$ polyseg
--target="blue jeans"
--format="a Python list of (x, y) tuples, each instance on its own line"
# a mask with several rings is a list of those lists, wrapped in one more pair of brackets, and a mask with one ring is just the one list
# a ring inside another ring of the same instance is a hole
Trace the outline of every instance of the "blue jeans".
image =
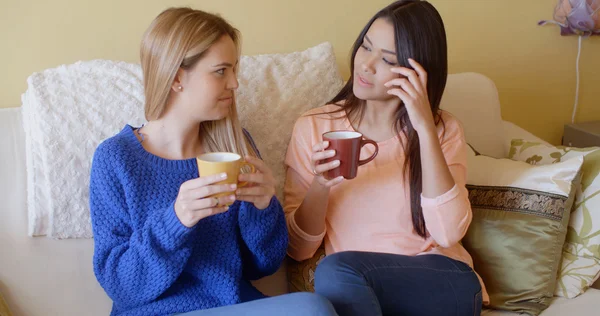
[(211, 316), (215, 315), (224, 316), (276, 316), (280, 315), (285, 316), (305, 316), (309, 315), (320, 316), (337, 316), (331, 303), (321, 296), (313, 293), (293, 293), (238, 304), (180, 314), (182, 316)]
[(330, 300), (339, 316), (368, 315), (425, 315), (448, 315), (465, 316), (480, 315), (482, 304), (481, 286), (475, 273), (469, 266), (461, 262), (439, 255), (408, 256), (391, 254), (349, 251), (336, 253), (325, 257), (317, 267), (315, 278), (315, 292)]

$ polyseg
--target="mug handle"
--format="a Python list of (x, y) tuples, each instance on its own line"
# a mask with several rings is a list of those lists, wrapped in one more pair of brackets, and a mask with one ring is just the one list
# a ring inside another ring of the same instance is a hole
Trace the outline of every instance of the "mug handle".
[(361, 141), (360, 148), (361, 148), (368, 144), (371, 144), (375, 147), (375, 151), (369, 158), (362, 160), (359, 161), (359, 166), (361, 166), (371, 161), (377, 156), (378, 152), (378, 146), (376, 142), (372, 140), (366, 139), (361, 139)]
[[(255, 166), (245, 161), (242, 161), (241, 164), (240, 169), (245, 168), (243, 167), (248, 166), (251, 168), (251, 172), (249, 173), (255, 173), (256, 171), (256, 170)], [(240, 182), (238, 185), (238, 187), (243, 187), (248, 185), (248, 182), (246, 181), (244, 182)]]

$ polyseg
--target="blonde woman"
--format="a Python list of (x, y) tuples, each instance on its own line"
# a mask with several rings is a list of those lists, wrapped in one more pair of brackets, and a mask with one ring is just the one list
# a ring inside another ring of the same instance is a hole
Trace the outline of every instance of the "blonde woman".
[[(274, 195), (275, 180), (269, 168), (258, 158), (259, 154), (249, 134), (241, 128), (237, 118), (234, 93), (237, 87), (236, 70), (240, 52), (238, 31), (218, 16), (186, 8), (173, 8), (163, 12), (154, 20), (144, 35), (140, 50), (145, 92), (145, 113), (148, 123), (139, 128), (125, 126), (121, 132), (99, 145), (93, 159), (90, 188), (90, 204), (95, 243), (93, 266), (97, 279), (113, 302), (112, 315), (166, 315), (189, 312), (200, 315), (227, 314), (261, 315), (280, 314), (283, 310), (301, 314), (317, 314), (328, 315), (333, 309), (327, 301), (314, 294), (303, 294), (264, 299), (264, 295), (251, 285), (250, 281), (275, 273), (284, 258), (288, 241), (283, 209)], [(257, 173), (239, 175), (239, 180), (251, 183), (248, 187), (238, 188), (234, 185), (216, 185), (227, 175), (199, 176), (195, 157), (205, 152), (236, 152), (256, 167)], [(217, 198), (209, 196), (232, 191), (236, 193)]]

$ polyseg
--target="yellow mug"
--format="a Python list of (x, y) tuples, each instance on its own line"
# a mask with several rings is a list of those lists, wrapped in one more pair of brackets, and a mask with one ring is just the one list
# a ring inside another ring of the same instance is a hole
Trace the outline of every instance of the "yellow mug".
[[(214, 152), (200, 155), (196, 158), (198, 166), (199, 176), (203, 177), (223, 173), (227, 173), (227, 179), (226, 179), (215, 184), (237, 184), (238, 187), (242, 187), (247, 185), (247, 182), (238, 182), (238, 177), (242, 169), (246, 166), (250, 167), (252, 174), (256, 171), (254, 166), (251, 164), (242, 160), (242, 158), (239, 154), (227, 152)], [(213, 195), (213, 197), (220, 197), (232, 194), (234, 191), (229, 192), (225, 192)], [(224, 205), (230, 205), (234, 203), (231, 202)]]

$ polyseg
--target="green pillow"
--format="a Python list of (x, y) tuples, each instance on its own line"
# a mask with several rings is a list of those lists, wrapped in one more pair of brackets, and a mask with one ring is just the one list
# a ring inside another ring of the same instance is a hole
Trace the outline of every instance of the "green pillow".
[(582, 158), (545, 166), (533, 166), (523, 162), (479, 156), (472, 152), (468, 156), (468, 173), (467, 186), (473, 212), (473, 220), (462, 243), (473, 258), (474, 268), (483, 280), (490, 298), (490, 308), (537, 315), (550, 304), (556, 285), (556, 278), (561, 256), (561, 251), (567, 231), (567, 227), (577, 185), (580, 179), (579, 172), (583, 162)]
[(569, 298), (573, 298), (585, 292), (600, 276), (600, 147), (583, 148), (558, 147), (518, 139), (514, 139), (511, 143), (509, 158), (514, 160), (523, 161), (533, 164), (551, 164), (571, 159), (575, 157), (583, 157), (581, 189), (577, 191), (574, 206), (572, 210), (565, 244), (563, 248), (562, 261), (558, 277), (558, 284), (555, 291), (555, 295)]

